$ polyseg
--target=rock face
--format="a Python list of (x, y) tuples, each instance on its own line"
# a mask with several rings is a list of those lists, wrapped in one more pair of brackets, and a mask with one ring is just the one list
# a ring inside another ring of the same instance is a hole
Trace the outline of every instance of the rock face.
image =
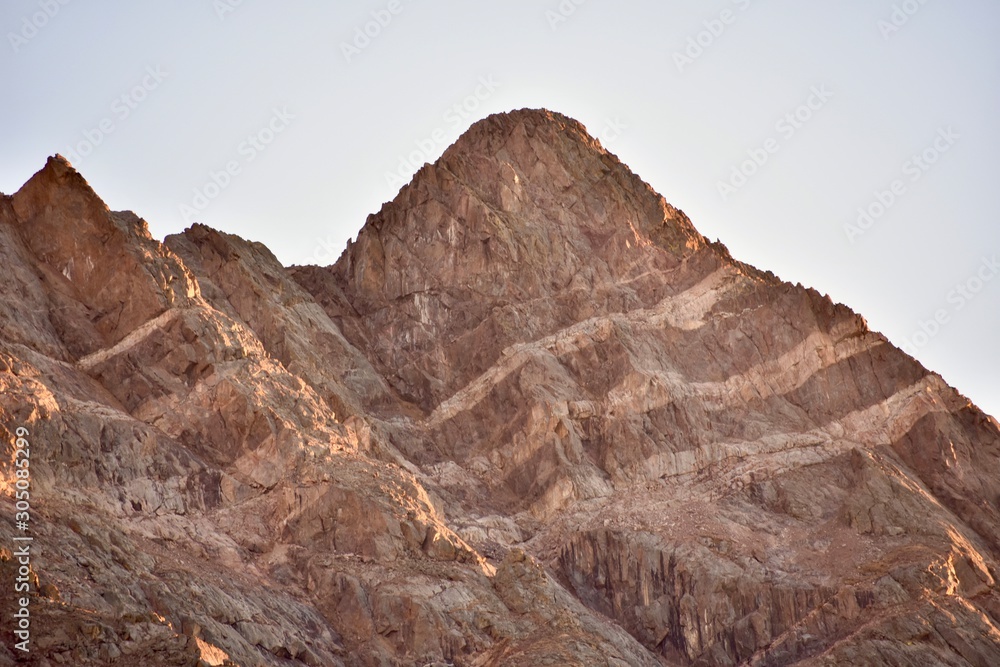
[(56, 156), (15, 195), (0, 197), (0, 432), (0, 509), (15, 517), (16, 428), (30, 432), (31, 518), (28, 534), (0, 521), (0, 574), (9, 592), (18, 574), (13, 537), (31, 534), (31, 654), (13, 646), (13, 595), (3, 597), (1, 666), (25, 658), (37, 665), (583, 665), (999, 665), (1000, 427), (840, 304), (734, 260), (567, 117), (527, 109), (481, 120), (368, 222), (335, 265), (284, 268), (264, 246), (197, 225), (159, 244), (135, 214), (111, 212), (66, 161)]

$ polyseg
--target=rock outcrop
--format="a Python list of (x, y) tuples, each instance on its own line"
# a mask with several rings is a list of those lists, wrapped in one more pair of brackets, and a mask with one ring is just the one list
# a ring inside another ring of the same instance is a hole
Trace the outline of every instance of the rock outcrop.
[(31, 654), (13, 648), (12, 596), (4, 597), (2, 666), (24, 658), (38, 665), (580, 665), (1000, 665), (1000, 599), (996, 587), (1000, 554), (1000, 427), (956, 391), (887, 342), (847, 307), (734, 260), (568, 117), (528, 109), (486, 118), (367, 221), (336, 265), (284, 268), (264, 246), (198, 225), (158, 243), (135, 214), (111, 212), (66, 161), (56, 156), (13, 197), (0, 196), (0, 250), (7, 269), (0, 278), (0, 512), (16, 515), (16, 428), (27, 429), (30, 446), (30, 529), (0, 521), (0, 572), (7, 591), (19, 575), (13, 537), (31, 535)]

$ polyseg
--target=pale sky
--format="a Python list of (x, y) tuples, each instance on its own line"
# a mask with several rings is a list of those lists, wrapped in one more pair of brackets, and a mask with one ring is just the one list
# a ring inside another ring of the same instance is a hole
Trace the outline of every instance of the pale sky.
[(688, 215), (703, 234), (726, 243), (735, 257), (843, 301), (991, 414), (1000, 415), (998, 332), (1000, 328), (1000, 232), (996, 179), (1000, 142), (1000, 4), (993, 0), (843, 0), (834, 4), (785, 0), (644, 1), (574, 0), (479, 2), (452, 0), (388, 0), (348, 2), (236, 0), (126, 1), (5, 0), (0, 9), (0, 75), (7, 102), (0, 106), (0, 191), (12, 193), (55, 152), (68, 157), (112, 208), (137, 211), (159, 238), (199, 222), (267, 244), (284, 263), (331, 263), (364, 223), (424, 161), (433, 161), (474, 121), (496, 111), (543, 106), (577, 118), (638, 174)]

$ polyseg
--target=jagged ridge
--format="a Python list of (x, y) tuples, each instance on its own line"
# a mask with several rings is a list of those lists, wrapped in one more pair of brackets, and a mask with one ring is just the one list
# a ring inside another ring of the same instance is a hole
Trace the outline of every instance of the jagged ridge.
[[(875, 333), (851, 310), (733, 260), (569, 118), (545, 111), (523, 110), (481, 120), (369, 221), (335, 266), (283, 268), (265, 247), (198, 225), (157, 244), (136, 215), (111, 212), (67, 162), (55, 157), (14, 196), (0, 200), (0, 251), (9, 270), (0, 280), (0, 423), (31, 430), (36, 590), (36, 653), (62, 663), (335, 665), (716, 664), (995, 664), (1000, 661), (996, 561), (1000, 546), (1000, 428), (967, 400)], [(13, 437), (5, 440), (1, 504), (13, 513)], [(0, 570), (8, 581), (16, 571), (7, 551)]]

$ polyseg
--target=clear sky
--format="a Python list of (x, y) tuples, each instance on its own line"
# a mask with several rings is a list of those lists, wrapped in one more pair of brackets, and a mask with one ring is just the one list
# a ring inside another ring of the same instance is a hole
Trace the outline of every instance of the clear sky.
[(348, 2), (236, 0), (127, 1), (5, 0), (0, 8), (0, 75), (6, 102), (0, 106), (0, 191), (12, 193), (55, 152), (66, 154), (112, 208), (136, 210), (159, 238), (196, 221), (267, 244), (284, 263), (331, 263), (358, 229), (424, 161), (434, 161), (472, 122), (492, 112), (543, 106), (575, 117), (709, 236), (724, 241), (736, 257), (819, 290), (859, 311), (870, 323), (995, 415), (1000, 415), (999, 357), (1000, 287), (997, 163), (1000, 152), (1000, 4), (993, 0), (848, 0), (831, 3), (778, 0), (504, 0), (380, 0)]

